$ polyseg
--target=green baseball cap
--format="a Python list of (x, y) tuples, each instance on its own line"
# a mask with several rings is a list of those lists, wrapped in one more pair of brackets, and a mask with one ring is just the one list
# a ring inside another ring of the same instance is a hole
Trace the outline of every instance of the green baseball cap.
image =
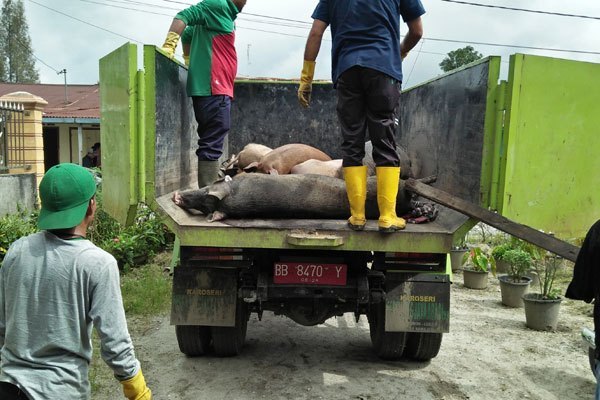
[(38, 219), (38, 229), (43, 230), (68, 229), (79, 225), (85, 217), (90, 199), (96, 194), (96, 183), (91, 173), (85, 168), (76, 164), (68, 163), (63, 163), (50, 168), (43, 177), (39, 187), (40, 198), (42, 204)]

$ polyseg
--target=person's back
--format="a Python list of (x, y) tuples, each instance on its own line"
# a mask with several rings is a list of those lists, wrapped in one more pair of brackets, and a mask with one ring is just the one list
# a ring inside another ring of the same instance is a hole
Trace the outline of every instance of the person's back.
[[(48, 232), (40, 232), (16, 241), (1, 270), (0, 280), (4, 293), (4, 309), (10, 317), (6, 319), (4, 343), (1, 354), (2, 364), (2, 379), (6, 377), (14, 383), (18, 382), (32, 398), (88, 398), (90, 389), (86, 369), (91, 360), (92, 351), (90, 318), (101, 330), (111, 330), (110, 324), (115, 322), (114, 327), (121, 327), (126, 321), (98, 321), (99, 314), (105, 312), (106, 298), (99, 298), (93, 293), (101, 293), (114, 299), (120, 299), (119, 288), (112, 283), (118, 281), (118, 271), (115, 267), (113, 257), (86, 240), (64, 240)], [(113, 356), (128, 347), (131, 343), (128, 333), (124, 332), (116, 338), (122, 345), (111, 348)], [(116, 372), (122, 376), (132, 376), (136, 361), (125, 364), (128, 368)]]
[(101, 344), (101, 356), (123, 386), (125, 396), (130, 399), (151, 400), (151, 393), (147, 387), (129, 335), (121, 297), (118, 266), (114, 257), (85, 239), (87, 228), (92, 221), (96, 210), (94, 179), (88, 170), (76, 164), (60, 164), (49, 169), (39, 186), (42, 206), (38, 219), (38, 227), (44, 231), (16, 240), (10, 247), (0, 268), (0, 398), (4, 400), (21, 399), (24, 392), (29, 399), (90, 399), (88, 370), (92, 355), (92, 329), (96, 328)]

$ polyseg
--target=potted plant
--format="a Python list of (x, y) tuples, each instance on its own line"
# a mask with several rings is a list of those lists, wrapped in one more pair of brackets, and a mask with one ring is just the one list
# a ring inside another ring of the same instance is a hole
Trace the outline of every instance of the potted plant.
[(507, 273), (509, 268), (508, 267), (508, 263), (504, 260), (504, 256), (507, 251), (514, 249), (510, 242), (505, 242), (497, 246), (492, 249), (492, 255), (496, 261), (496, 269), (497, 273)]
[(525, 276), (531, 268), (533, 261), (531, 255), (522, 249), (511, 249), (502, 253), (502, 260), (508, 264), (508, 274), (499, 277), (501, 293), (502, 303), (507, 306), (516, 308), (523, 307), (523, 303), (522, 296), (527, 292), (532, 278)]
[(496, 273), (496, 266), (494, 258), (490, 255), (486, 254), (481, 248), (475, 247), (466, 253), (463, 258), (463, 264), (465, 264), (465, 268), (463, 268), (464, 285), (469, 288), (476, 289), (483, 289), (487, 288), (488, 282), (488, 276), (490, 269), (495, 277)]
[(556, 273), (560, 266), (560, 258), (553, 255), (547, 255), (542, 259), (534, 263), (534, 269), (537, 273), (539, 278), (539, 293), (528, 293), (523, 296), (527, 327), (536, 330), (556, 330), (560, 306), (562, 299), (558, 290), (554, 288)]
[(468, 250), (466, 243), (465, 237), (463, 236), (458, 243), (453, 246), (451, 250), (450, 255), (451, 266), (452, 272), (457, 272), (463, 264), (463, 259)]

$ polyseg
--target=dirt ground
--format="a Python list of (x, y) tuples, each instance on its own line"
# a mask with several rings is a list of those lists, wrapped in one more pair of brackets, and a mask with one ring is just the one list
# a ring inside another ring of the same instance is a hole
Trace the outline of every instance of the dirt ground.
[[(561, 308), (557, 332), (537, 332), (525, 327), (524, 310), (507, 308), (501, 305), (497, 279), (490, 277), (490, 287), (482, 291), (467, 289), (462, 285), (462, 274), (457, 273), (452, 286), (450, 333), (445, 334), (439, 356), (427, 363), (381, 361), (372, 354), (368, 326), (365, 316), (356, 323), (352, 315), (330, 320), (317, 327), (303, 327), (285, 318), (266, 313), (260, 322), (253, 313), (248, 325), (247, 343), (241, 356), (230, 358), (205, 357), (188, 358), (179, 352), (174, 330), (166, 315), (142, 323), (130, 322), (137, 354), (141, 360), (147, 381), (154, 394), (154, 399), (228, 399), (363, 399), (545, 399), (593, 399), (595, 384), (580, 337), (581, 326), (592, 327), (591, 306), (580, 302), (564, 300)], [(120, 386), (113, 380), (103, 385), (93, 399), (121, 399)]]

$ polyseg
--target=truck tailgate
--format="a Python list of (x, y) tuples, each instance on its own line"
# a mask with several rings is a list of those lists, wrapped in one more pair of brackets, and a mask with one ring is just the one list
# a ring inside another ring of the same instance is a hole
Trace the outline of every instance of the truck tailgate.
[(288, 249), (299, 248), (325, 248), (333, 250), (356, 251), (419, 252), (448, 253), (457, 234), (473, 226), (468, 217), (444, 207), (440, 207), (440, 212), (435, 221), (421, 224), (408, 224), (405, 230), (390, 234), (379, 233), (376, 220), (369, 220), (364, 231), (358, 232), (349, 229), (345, 220), (316, 219), (226, 219), (222, 221), (210, 222), (203, 214), (188, 212), (175, 205), (171, 199), (172, 193), (157, 198), (157, 202), (167, 224), (178, 236), (182, 245), (193, 246)]

